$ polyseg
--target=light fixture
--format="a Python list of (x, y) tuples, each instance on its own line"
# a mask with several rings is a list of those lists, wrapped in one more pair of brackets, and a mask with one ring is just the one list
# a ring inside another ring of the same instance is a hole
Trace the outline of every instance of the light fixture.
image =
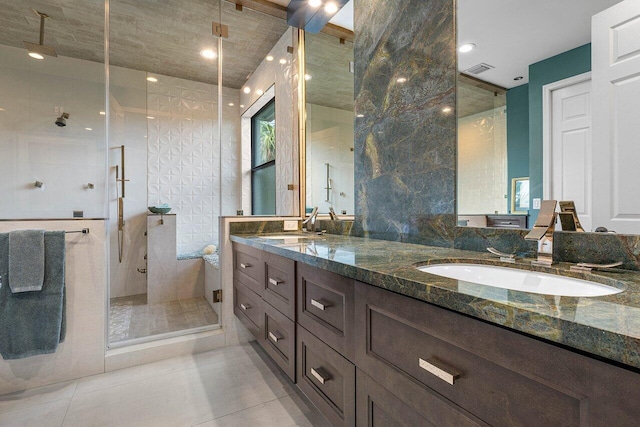
[(251, 91), (250, 87), (244, 87), (243, 91), (245, 94), (249, 94)]
[(316, 8), (322, 5), (322, 1), (320, 0), (309, 0), (308, 3), (310, 7)]
[(44, 55), (52, 56), (57, 58), (57, 54), (54, 47), (44, 45), (44, 33), (45, 19), (49, 17), (49, 16), (43, 13), (34, 10), (34, 13), (40, 17), (40, 24), (39, 43), (37, 44), (25, 41), (23, 42), (28, 51), (28, 55), (32, 58), (40, 60), (44, 59)]
[(336, 3), (332, 2), (327, 2), (324, 8), (324, 9), (326, 13), (331, 14), (335, 14), (339, 9)]
[(228, 106), (232, 107), (236, 104), (233, 103), (229, 103)]
[(238, 107), (243, 108), (244, 108), (244, 105), (242, 104)]
[(452, 110), (452, 108), (447, 106), (442, 109), (443, 114), (444, 113), (450, 113)]
[(0, 107), (0, 112), (5, 111), (6, 111), (4, 108)]
[(407, 80), (407, 78), (403, 77), (399, 77), (401, 78), (397, 78), (396, 82), (399, 83), (405, 83)]
[(272, 55), (268, 55), (266, 58), (266, 60), (270, 62), (274, 60), (274, 57)]
[(364, 114), (357, 114), (356, 117), (359, 118), (363, 118), (364, 116)]
[(213, 59), (217, 58), (217, 53), (210, 49), (206, 49), (201, 51), (200, 50), (200, 55), (205, 58), (208, 59)]
[(263, 90), (259, 89), (258, 89), (255, 91), (257, 95), (262, 95), (264, 93)]
[(88, 127), (86, 127), (85, 130), (90, 131), (92, 131), (92, 128)]
[(287, 63), (287, 60), (283, 58), (284, 59), (280, 59), (279, 62), (279, 63), (283, 65)]
[(156, 118), (153, 116), (146, 116), (147, 119), (152, 120)]
[(514, 78), (514, 81), (518, 81), (523, 79), (525, 77), (521, 76), (518, 76)]
[(305, 74), (305, 76), (304, 76), (306, 81), (308, 81), (312, 79), (312, 76), (309, 74)]
[(147, 81), (155, 83), (156, 82), (158, 82), (158, 79), (154, 77), (150, 76), (146, 78)]
[(106, 112), (104, 111), (100, 111), (99, 114), (102, 115), (106, 115)]
[(472, 43), (468, 43), (461, 45), (458, 50), (461, 53), (465, 53), (469, 52), (474, 49), (475, 49), (476, 45)]

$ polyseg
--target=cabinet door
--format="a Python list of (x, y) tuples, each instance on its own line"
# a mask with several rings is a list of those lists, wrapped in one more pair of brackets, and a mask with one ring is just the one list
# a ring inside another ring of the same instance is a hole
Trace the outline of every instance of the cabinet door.
[(355, 426), (355, 366), (298, 324), (296, 331), (297, 337), (297, 385), (327, 419), (335, 426)]
[[(458, 427), (483, 425), (468, 416), (462, 411), (458, 413), (456, 408), (437, 397), (424, 395), (424, 404), (419, 408), (413, 408), (398, 398), (396, 392), (388, 390), (359, 369), (356, 369), (356, 380), (357, 384), (356, 397), (356, 412), (357, 426), (364, 427), (408, 427), (453, 426)], [(393, 388), (394, 381), (388, 381), (381, 376), (382, 382), (387, 386)], [(431, 399), (431, 405), (425, 404)]]
[(263, 328), (263, 303), (261, 298), (252, 291), (237, 281), (234, 281), (234, 285), (233, 289), (234, 295), (234, 313), (257, 340), (262, 341), (261, 332)]
[(266, 302), (264, 304), (264, 336), (262, 337), (263, 347), (280, 368), (284, 371), (291, 380), (295, 382), (295, 348), (296, 344), (295, 337), (295, 324), (289, 319)]
[(519, 425), (542, 426), (596, 425), (637, 426), (640, 419), (638, 400), (640, 393), (640, 374), (617, 367), (481, 321), (369, 285), (356, 284), (356, 365), (373, 378), (396, 379), (395, 394), (416, 409), (425, 403), (415, 386), (430, 393), (434, 392), (488, 424), (499, 426)]
[(234, 279), (240, 282), (261, 297), (264, 285), (264, 263), (262, 259), (262, 251), (251, 247), (234, 243), (233, 248)]
[(353, 361), (353, 280), (339, 275), (300, 263), (298, 263), (297, 286), (297, 322), (349, 360)]
[(263, 257), (265, 268), (265, 281), (262, 295), (264, 300), (277, 309), (291, 320), (295, 320), (295, 261), (283, 257), (268, 253), (263, 253)]

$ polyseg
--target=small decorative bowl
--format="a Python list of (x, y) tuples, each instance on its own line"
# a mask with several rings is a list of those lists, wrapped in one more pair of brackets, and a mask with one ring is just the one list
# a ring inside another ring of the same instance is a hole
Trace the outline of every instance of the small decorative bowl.
[(148, 208), (150, 212), (154, 213), (155, 214), (166, 214), (170, 212), (171, 211), (171, 207), (165, 207), (149, 206)]

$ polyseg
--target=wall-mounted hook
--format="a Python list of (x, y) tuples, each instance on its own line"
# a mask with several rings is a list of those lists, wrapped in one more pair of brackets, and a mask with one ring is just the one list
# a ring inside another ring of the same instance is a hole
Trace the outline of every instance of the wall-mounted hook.
[(92, 190), (95, 188), (94, 184), (89, 182), (90, 183), (87, 183), (84, 187), (85, 189)]
[(38, 188), (42, 188), (44, 184), (43, 182), (36, 180), (34, 183), (34, 187)]

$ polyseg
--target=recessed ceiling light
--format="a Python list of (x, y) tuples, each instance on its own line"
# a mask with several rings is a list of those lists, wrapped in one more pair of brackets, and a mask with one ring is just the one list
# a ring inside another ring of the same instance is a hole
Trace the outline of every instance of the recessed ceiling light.
[(264, 90), (258, 89), (254, 92), (256, 92), (256, 94), (261, 95), (265, 92), (262, 91)]
[(266, 58), (266, 60), (270, 62), (274, 60), (274, 57), (272, 55), (268, 55)]
[(523, 79), (525, 77), (521, 76), (518, 76), (513, 79), (516, 81), (518, 81)]
[(325, 6), (324, 9), (328, 14), (332, 14), (336, 13), (339, 9), (336, 3), (332, 2), (328, 2)]
[(154, 77), (150, 76), (146, 78), (147, 81), (155, 83), (156, 82), (158, 82), (158, 79)]
[(88, 127), (86, 127), (85, 130), (90, 131), (92, 131), (92, 128)]
[(245, 94), (249, 94), (251, 91), (250, 87), (245, 87), (243, 90), (243, 91)]
[(0, 112), (5, 111), (6, 111), (4, 108), (0, 107)]
[(443, 113), (448, 113), (452, 111), (452, 108), (447, 106), (448, 107), (444, 107), (442, 110)]
[(200, 51), (200, 55), (207, 59), (213, 59), (217, 58), (217, 53), (210, 49), (207, 49)]
[(460, 46), (458, 50), (461, 53), (465, 53), (469, 52), (474, 49), (475, 49), (476, 45), (472, 43), (468, 43)]
[(28, 55), (32, 58), (39, 60), (45, 59), (44, 58), (44, 56), (38, 53), (34, 52), (29, 52)]
[(244, 105), (242, 104), (241, 103), (240, 108), (244, 108)]
[(403, 77), (401, 77), (397, 79), (396, 82), (399, 83), (405, 83), (407, 80), (407, 78)]
[(156, 118), (152, 116), (146, 116), (147, 119), (152, 120)]
[(322, 1), (320, 0), (309, 0), (308, 3), (310, 7), (312, 7), (316, 8), (322, 5)]
[(99, 114), (102, 115), (106, 115), (106, 112), (104, 111), (100, 111)]
[(312, 79), (312, 76), (309, 74), (305, 74), (305, 80), (308, 81)]
[(232, 107), (236, 104), (233, 103), (229, 103), (228, 106)]
[(279, 63), (283, 65), (287, 63), (287, 60), (283, 58), (284, 59), (280, 59), (279, 62)]
[(364, 116), (364, 114), (357, 114), (356, 117), (361, 118), (365, 117)]

